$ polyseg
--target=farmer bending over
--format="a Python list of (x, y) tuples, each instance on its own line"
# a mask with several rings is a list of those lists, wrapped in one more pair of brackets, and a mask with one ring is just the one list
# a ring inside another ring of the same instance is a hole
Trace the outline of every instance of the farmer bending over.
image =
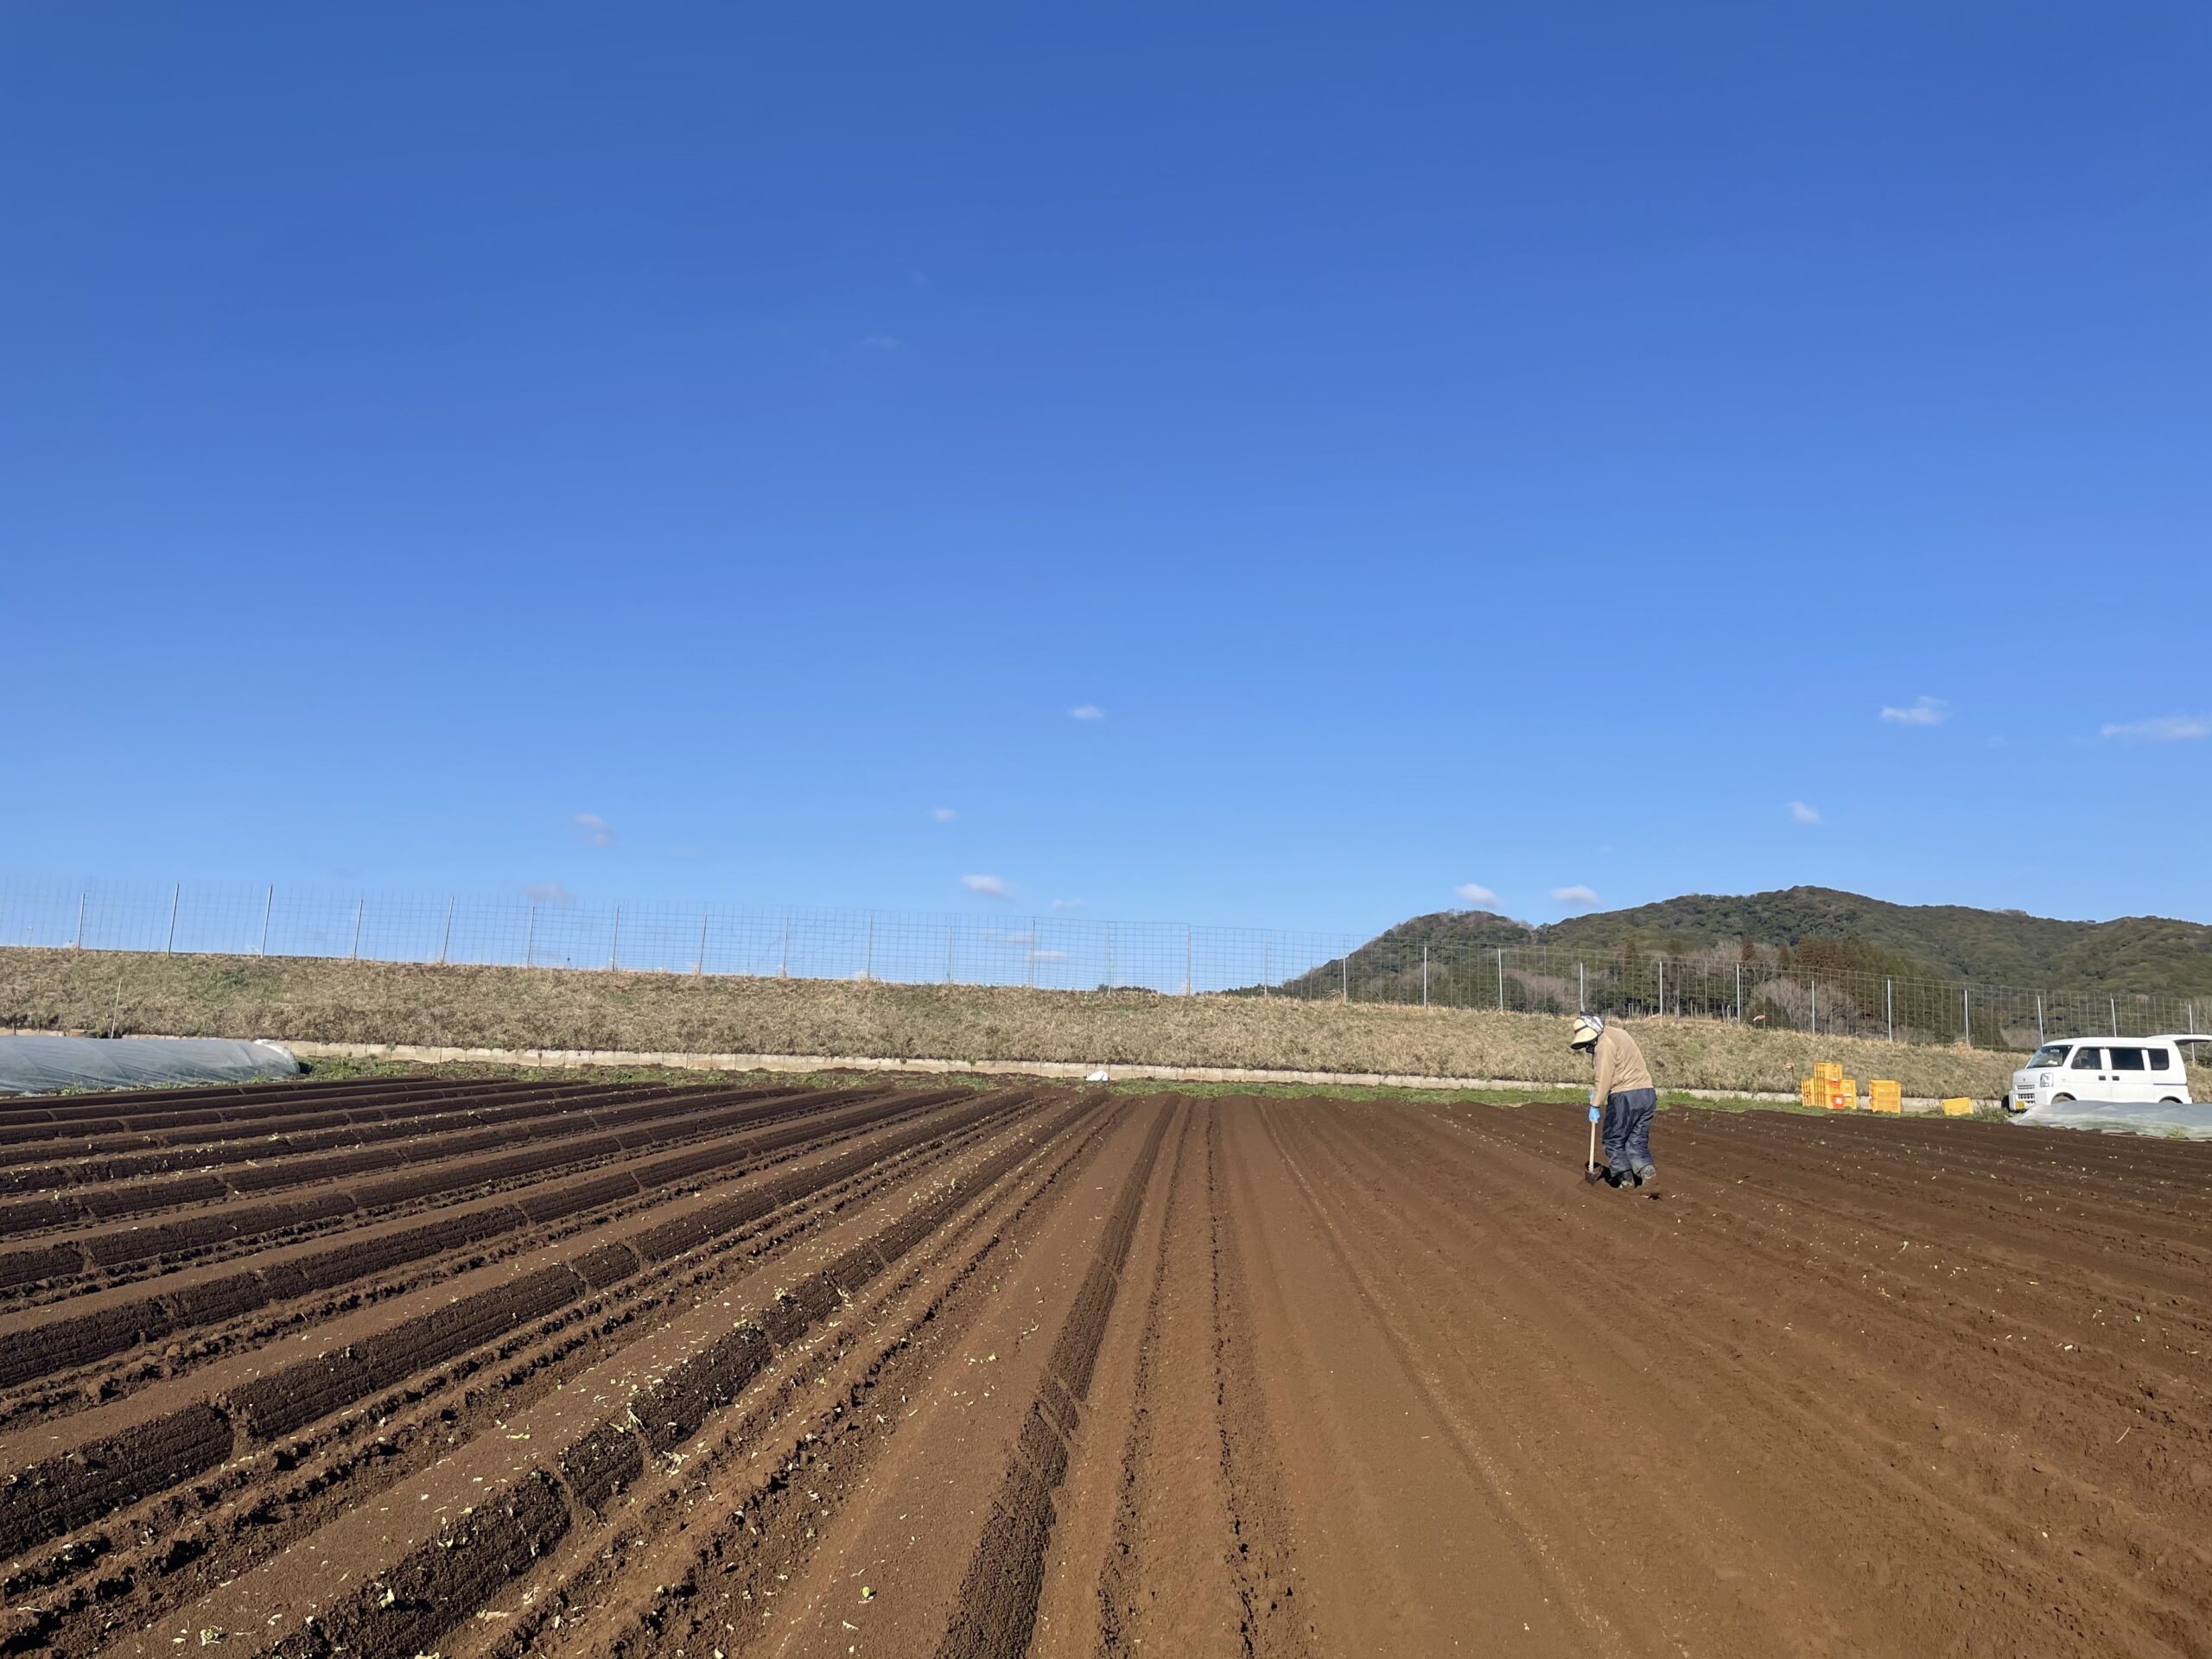
[(1624, 1031), (1608, 1026), (1602, 1016), (1589, 1014), (1576, 1019), (1570, 1047), (1592, 1053), (1595, 1065), (1595, 1083), (1592, 1100), (1593, 1110), (1602, 1105), (1602, 1137), (1608, 1168), (1605, 1179), (1614, 1187), (1631, 1185), (1656, 1193), (1658, 1176), (1649, 1153), (1649, 1138), (1656, 1106), (1656, 1095), (1649, 1071), (1636, 1041)]

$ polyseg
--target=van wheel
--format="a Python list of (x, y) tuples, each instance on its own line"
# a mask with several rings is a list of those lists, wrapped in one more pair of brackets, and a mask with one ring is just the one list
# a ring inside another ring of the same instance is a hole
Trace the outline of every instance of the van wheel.
[(2052, 1096), (2051, 1103), (2056, 1104), (2072, 1103), (2075, 1098), (2069, 1094), (2062, 1093)]
[(2164, 1105), (2177, 1105), (2184, 1103), (2177, 1097), (2169, 1096), (2162, 1098), (2159, 1103)]

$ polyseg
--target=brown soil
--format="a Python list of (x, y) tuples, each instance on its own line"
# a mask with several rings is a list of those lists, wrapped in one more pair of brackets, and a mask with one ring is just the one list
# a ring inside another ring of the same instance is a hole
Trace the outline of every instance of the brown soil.
[(757, 1655), (1313, 1656), (1370, 1653), (1971, 1655), (2212, 1655), (2212, 1147), (1986, 1125), (1668, 1112), (1656, 1135), (1664, 1197), (1586, 1185), (1580, 1109), (870, 1089), (831, 1091), (344, 1085), (0, 1107), (10, 1167), (53, 1172), (11, 1188), (0, 1312), (0, 1640), (10, 1651), (322, 1659), (734, 1659)]

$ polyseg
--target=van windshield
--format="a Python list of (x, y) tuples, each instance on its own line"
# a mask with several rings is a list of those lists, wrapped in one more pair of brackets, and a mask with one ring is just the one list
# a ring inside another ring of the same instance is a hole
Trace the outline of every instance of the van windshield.
[(2065, 1042), (2048, 1044), (2037, 1050), (2028, 1061), (2028, 1066), (2056, 1066), (2063, 1062), (2072, 1045)]

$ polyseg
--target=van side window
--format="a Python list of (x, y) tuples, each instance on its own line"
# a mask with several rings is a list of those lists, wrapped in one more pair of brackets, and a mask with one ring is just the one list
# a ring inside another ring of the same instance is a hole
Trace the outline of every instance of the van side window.
[(2110, 1068), (2116, 1071), (2139, 1071), (2145, 1069), (2145, 1052), (2139, 1047), (2116, 1047), (2108, 1050)]
[(2094, 1046), (2085, 1046), (2076, 1050), (2070, 1069), (2087, 1071), (2101, 1070), (2101, 1049)]
[(2158, 1071), (2166, 1071), (2172, 1065), (2170, 1051), (2163, 1048), (2155, 1048), (2145, 1051), (2149, 1070)]

